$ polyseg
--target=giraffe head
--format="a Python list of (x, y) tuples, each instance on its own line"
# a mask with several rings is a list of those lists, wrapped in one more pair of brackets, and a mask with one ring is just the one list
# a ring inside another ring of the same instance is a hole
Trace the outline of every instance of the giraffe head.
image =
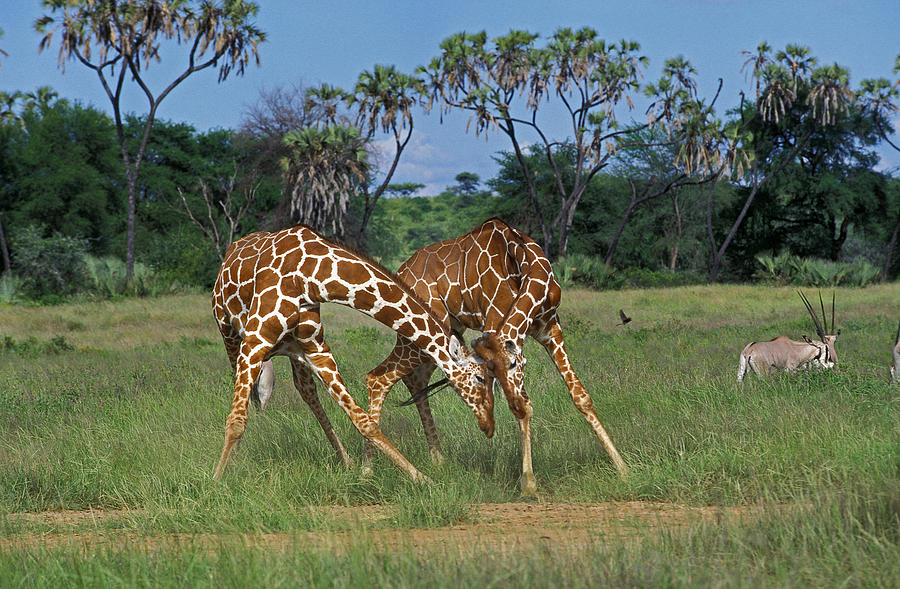
[(510, 409), (517, 418), (522, 419), (526, 414), (526, 406), (522, 391), (524, 386), (524, 366), (526, 362), (521, 349), (513, 339), (503, 339), (494, 332), (484, 332), (481, 337), (472, 342), (475, 353), (479, 360), (483, 362), (490, 376), (498, 382), (507, 399)]
[(449, 379), (452, 386), (475, 415), (480, 429), (490, 438), (494, 435), (495, 424), (493, 414), (494, 400), (492, 386), (493, 379), (486, 365), (477, 354), (470, 354), (455, 336), (451, 334), (450, 341), (450, 352), (457, 370)]

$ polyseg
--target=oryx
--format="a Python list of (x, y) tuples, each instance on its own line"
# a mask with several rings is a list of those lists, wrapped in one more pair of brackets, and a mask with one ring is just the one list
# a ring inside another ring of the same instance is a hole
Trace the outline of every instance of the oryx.
[(892, 364), (890, 372), (891, 376), (890, 382), (893, 384), (900, 382), (900, 323), (898, 323), (897, 333), (895, 337), (895, 343), (892, 352)]
[(737, 381), (741, 382), (745, 374), (750, 370), (757, 374), (766, 374), (772, 369), (782, 369), (786, 371), (793, 371), (797, 369), (819, 368), (828, 369), (833, 367), (837, 361), (834, 343), (840, 332), (834, 333), (834, 294), (832, 304), (831, 331), (827, 333), (822, 324), (827, 328), (828, 324), (822, 299), (819, 293), (820, 304), (822, 311), (822, 323), (818, 318), (808, 300), (802, 292), (797, 291), (815, 324), (817, 334), (821, 341), (814, 341), (804, 335), (804, 341), (796, 341), (782, 335), (766, 342), (754, 342), (747, 344), (740, 354)]

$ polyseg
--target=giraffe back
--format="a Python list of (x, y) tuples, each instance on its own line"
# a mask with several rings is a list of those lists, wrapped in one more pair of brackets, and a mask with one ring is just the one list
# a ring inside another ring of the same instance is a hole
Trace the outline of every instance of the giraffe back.
[(458, 331), (465, 327), (485, 332), (473, 343), (476, 353), (485, 361), (509, 399), (519, 399), (524, 379), (522, 345), (536, 319), (555, 316), (562, 292), (553, 276), (551, 264), (538, 244), (498, 218), (492, 218), (465, 235), (421, 248), (398, 269), (398, 277), (409, 285), (434, 309), (445, 309), (450, 324)]

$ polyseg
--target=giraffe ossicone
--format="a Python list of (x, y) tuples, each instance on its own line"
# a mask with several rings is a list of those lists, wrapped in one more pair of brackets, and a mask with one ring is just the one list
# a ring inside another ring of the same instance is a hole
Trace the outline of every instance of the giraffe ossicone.
[[(398, 269), (397, 276), (424, 300), (449, 329), (460, 336), (467, 328), (483, 332), (470, 345), (503, 391), (511, 411), (518, 421), (522, 454), (522, 491), (524, 495), (535, 495), (536, 485), (532, 467), (530, 421), (533, 412), (531, 402), (524, 389), (524, 339), (530, 335), (545, 348), (565, 381), (572, 400), (591, 426), (619, 473), (624, 476), (628, 469), (596, 415), (589, 395), (575, 373), (567, 354), (557, 311), (561, 297), (561, 289), (553, 277), (551, 264), (537, 243), (499, 219), (492, 218), (465, 235), (420, 248)], [(395, 347), (386, 359), (368, 374), (370, 415), (378, 422), (384, 398), (394, 384), (401, 378), (411, 393), (421, 390), (436, 366), (400, 336)], [(432, 455), (437, 460), (441, 456), (439, 442), (427, 398), (415, 400)], [(366, 460), (372, 459), (374, 448), (367, 443)]]
[(235, 374), (234, 399), (226, 423), (225, 443), (213, 476), (219, 479), (246, 427), (249, 398), (263, 408), (272, 392), (271, 356), (284, 355), (290, 360), (295, 387), (310, 407), (342, 462), (349, 464), (349, 458), (319, 402), (313, 376), (318, 377), (369, 444), (380, 450), (415, 481), (425, 477), (384, 437), (377, 422), (357, 404), (345, 386), (325, 337), (320, 315), (320, 304), (330, 302), (352, 307), (393, 329), (446, 374), (448, 380), (476, 417), (479, 427), (489, 436), (494, 435), (493, 396), (486, 384), (485, 371), (425, 303), (388, 271), (362, 255), (328, 239), (303, 225), (273, 233), (257, 232), (236, 241), (229, 248), (218, 275), (212, 298), (213, 311)]

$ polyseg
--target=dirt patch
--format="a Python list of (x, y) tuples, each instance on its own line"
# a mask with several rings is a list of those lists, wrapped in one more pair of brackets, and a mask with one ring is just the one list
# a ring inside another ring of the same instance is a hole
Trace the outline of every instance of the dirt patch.
[[(352, 507), (333, 506), (310, 508), (351, 524), (359, 529), (334, 531), (302, 530), (274, 533), (222, 534), (169, 534), (143, 535), (120, 529), (113, 530), (23, 535), (0, 539), (0, 549), (70, 546), (90, 550), (134, 547), (152, 550), (173, 546), (198, 546), (212, 548), (232, 542), (273, 550), (293, 550), (305, 547), (342, 551), (363, 543), (385, 550), (412, 549), (416, 551), (467, 550), (489, 545), (492, 550), (512, 550), (537, 546), (568, 549), (602, 543), (627, 541), (661, 528), (678, 528), (702, 522), (725, 522), (757, 517), (764, 511), (763, 507), (694, 507), (663, 503), (636, 502), (582, 503), (520, 503), (481, 504), (477, 506), (477, 521), (438, 528), (420, 529), (396, 529), (385, 527), (391, 515), (390, 509), (379, 505)], [(12, 514), (7, 518), (16, 521), (75, 527), (100, 523), (139, 512), (117, 511), (65, 511)]]

